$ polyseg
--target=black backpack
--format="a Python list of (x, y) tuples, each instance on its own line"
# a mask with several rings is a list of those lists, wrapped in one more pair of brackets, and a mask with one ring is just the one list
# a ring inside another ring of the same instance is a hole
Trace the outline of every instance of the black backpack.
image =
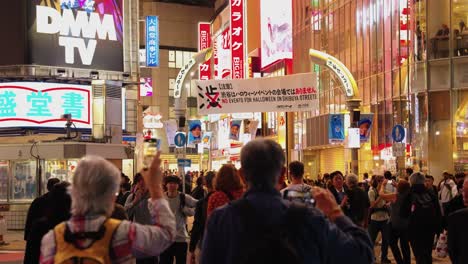
[(436, 206), (438, 206), (431, 195), (427, 193), (421, 194), (413, 194), (411, 198), (410, 212), (409, 221), (409, 230), (414, 231), (422, 230), (427, 231), (432, 230), (430, 231), (436, 232), (440, 223), (440, 215), (438, 214)]
[(278, 226), (271, 226), (265, 225), (264, 221), (247, 199), (239, 199), (231, 204), (238, 212), (241, 218), (241, 222), (245, 229), (247, 239), (243, 242), (238, 259), (235, 263), (244, 264), (256, 264), (260, 263), (277, 264), (284, 264), (282, 263), (295, 264), (304, 263), (304, 257), (303, 248), (300, 248), (298, 242), (303, 233), (305, 214), (307, 210), (306, 206), (298, 203), (291, 203), (283, 219), (282, 223)]

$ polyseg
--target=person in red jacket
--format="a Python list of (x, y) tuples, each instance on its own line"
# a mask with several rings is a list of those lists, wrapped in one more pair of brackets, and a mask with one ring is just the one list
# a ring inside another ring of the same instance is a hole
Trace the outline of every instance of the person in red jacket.
[(229, 203), (229, 202), (239, 199), (243, 194), (245, 190), (244, 186), (240, 177), (237, 170), (234, 165), (230, 164), (224, 164), (218, 172), (214, 180), (214, 185), (215, 191), (209, 198), (208, 202), (207, 215), (207, 219), (215, 209)]

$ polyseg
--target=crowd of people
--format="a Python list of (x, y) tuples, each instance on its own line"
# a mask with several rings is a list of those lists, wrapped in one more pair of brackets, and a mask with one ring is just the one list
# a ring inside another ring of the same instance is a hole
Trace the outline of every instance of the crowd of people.
[[(374, 263), (391, 263), (388, 257), (389, 246), (397, 264), (410, 263), (412, 253), (418, 264), (432, 263), (433, 246), (445, 239), (452, 263), (468, 263), (468, 236), (463, 235), (468, 217), (468, 181), (464, 174), (451, 175), (444, 171), (443, 180), (436, 187), (432, 176), (408, 169), (403, 177), (396, 177), (390, 172), (370, 177), (366, 173), (362, 182), (353, 174), (344, 175), (339, 171), (326, 174), (314, 181), (304, 180), (304, 166), (299, 160), (286, 164), (282, 148), (271, 140), (257, 139), (250, 142), (241, 149), (241, 169), (227, 163), (217, 171), (186, 173), (183, 181), (175, 171), (161, 171), (159, 152), (149, 167), (133, 176), (133, 182), (109, 162), (99, 157), (87, 156), (80, 161), (71, 183), (61, 182), (57, 179), (49, 179), (47, 186), (49, 192), (35, 200), (30, 207), (25, 228), (26, 251), (25, 263), (40, 263), (44, 264), (78, 262), (89, 259), (95, 263), (154, 263), (168, 264), (203, 263)], [(379, 259), (373, 255), (379, 232), (381, 249)], [(195, 218), (189, 231), (188, 216)]]

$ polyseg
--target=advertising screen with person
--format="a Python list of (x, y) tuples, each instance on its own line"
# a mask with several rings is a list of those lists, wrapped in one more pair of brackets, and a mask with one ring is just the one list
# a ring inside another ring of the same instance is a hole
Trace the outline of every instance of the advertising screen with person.
[(360, 119), (358, 123), (360, 138), (361, 142), (367, 142), (370, 136), (373, 122), (373, 114), (361, 114)]
[(345, 137), (344, 130), (344, 115), (342, 114), (334, 114), (329, 116), (329, 140), (333, 142), (336, 141), (343, 141)]
[(292, 0), (275, 1), (273, 5), (271, 0), (261, 0), (261, 40), (262, 44), (261, 53), (261, 66), (264, 67), (280, 59), (292, 59)]
[(188, 144), (196, 144), (201, 142), (202, 136), (201, 125), (201, 121), (199, 120), (190, 120), (188, 121), (189, 125), (189, 129)]
[(231, 123), (230, 130), (229, 139), (238, 141), (239, 139), (239, 134), (242, 121), (243, 120), (232, 120)]

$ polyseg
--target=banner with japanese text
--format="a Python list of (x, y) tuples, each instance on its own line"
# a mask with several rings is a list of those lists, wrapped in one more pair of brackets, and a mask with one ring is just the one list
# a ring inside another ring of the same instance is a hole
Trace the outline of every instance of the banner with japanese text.
[(278, 77), (249, 79), (197, 81), (198, 95), (197, 99), (198, 103), (198, 113), (201, 115), (247, 112), (288, 112), (317, 110), (319, 106), (317, 80), (316, 73), (305, 73)]
[(146, 67), (159, 67), (159, 18), (156, 16), (147, 16), (146, 19)]
[(228, 27), (217, 36), (215, 42), (216, 47), (215, 48), (214, 67), (215, 79), (227, 79), (231, 78), (231, 55), (230, 28)]
[(231, 16), (231, 51), (232, 73), (232, 79), (244, 79), (244, 0), (230, 0)]
[(22, 82), (14, 82), (12, 83), (0, 83), (0, 127), (64, 127), (66, 120), (60, 117), (64, 114), (72, 114), (72, 120), (77, 128), (92, 128), (91, 115), (91, 86), (50, 83)]
[[(211, 23), (201, 22), (198, 25), (198, 50), (200, 51), (207, 48), (211, 47), (211, 36), (210, 31)], [(210, 60), (207, 61), (199, 65), (199, 79), (202, 80), (207, 80), (211, 79), (211, 65)]]

